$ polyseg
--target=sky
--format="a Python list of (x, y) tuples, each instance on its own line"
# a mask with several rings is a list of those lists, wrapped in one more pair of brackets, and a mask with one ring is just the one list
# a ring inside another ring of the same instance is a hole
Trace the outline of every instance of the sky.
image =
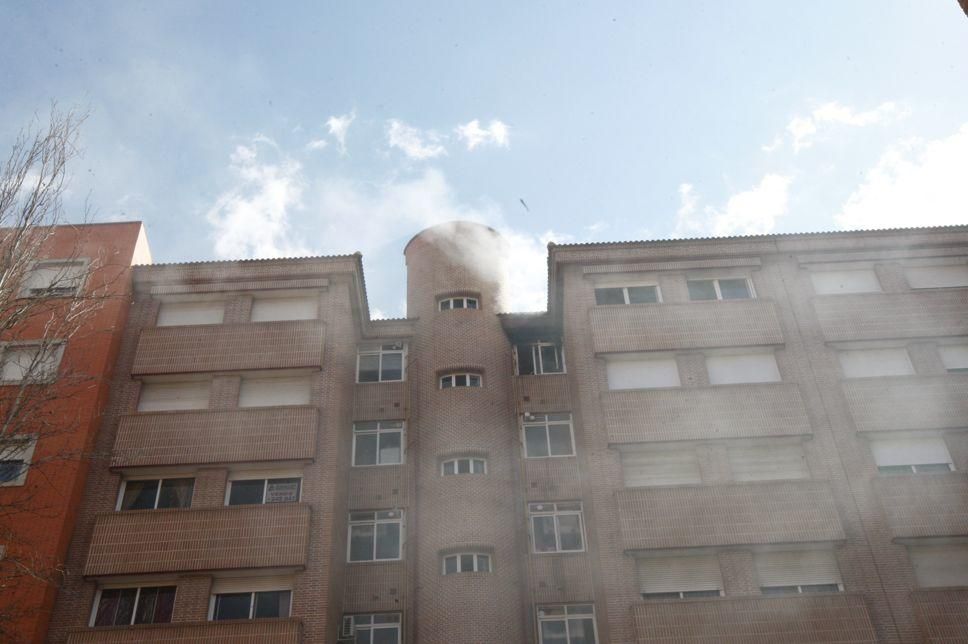
[(956, 0), (816, 2), (358, 2), (52, 2), (11, 0), (0, 4), (0, 143), (5, 149), (21, 128), (44, 120), (52, 102), (88, 113), (67, 199), (68, 217), (88, 198), (98, 221), (142, 220), (156, 262), (362, 253), (372, 316), (405, 316), (403, 246), (420, 229), (446, 220), (467, 219), (492, 225), (507, 238), (514, 270), (509, 307), (519, 312), (545, 309), (547, 244), (879, 228), (968, 223), (968, 20)]

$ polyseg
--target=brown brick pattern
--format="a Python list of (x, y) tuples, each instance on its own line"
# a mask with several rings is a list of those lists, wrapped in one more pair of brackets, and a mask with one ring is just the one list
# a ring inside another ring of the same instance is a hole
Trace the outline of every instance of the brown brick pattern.
[(391, 611), (401, 611), (405, 608), (404, 601), (406, 594), (406, 564), (402, 562), (368, 562), (349, 565), (346, 572), (344, 596), (344, 612)]
[(151, 413), (128, 415), (121, 418), (111, 461), (112, 467), (276, 461), (314, 458), (319, 411), (310, 407), (278, 407), (270, 408), (236, 409), (225, 411)]
[(911, 598), (914, 604), (916, 614), (926, 643), (935, 644), (952, 644), (966, 641), (966, 633), (968, 633), (968, 589), (938, 589), (936, 590), (917, 590), (911, 593)]
[(968, 375), (956, 375), (870, 378), (843, 381), (843, 388), (857, 431), (883, 431), (921, 429), (964, 428), (968, 422)]
[(257, 620), (151, 625), (141, 625), (123, 628), (99, 628), (71, 633), (67, 640), (69, 644), (169, 644), (173, 643), (196, 644), (299, 644), (302, 640), (301, 620), (296, 619), (280, 620)]
[(968, 475), (963, 472), (954, 472), (947, 474), (927, 474), (903, 476), (882, 476), (875, 479), (875, 485), (888, 522), (895, 537), (955, 536), (968, 534)]

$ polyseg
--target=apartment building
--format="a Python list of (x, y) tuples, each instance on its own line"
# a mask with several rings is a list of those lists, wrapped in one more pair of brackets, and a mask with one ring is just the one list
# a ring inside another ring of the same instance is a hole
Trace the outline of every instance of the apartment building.
[(134, 270), (135, 299), (121, 346), (111, 402), (96, 443), (107, 459), (93, 467), (69, 555), (70, 576), (57, 602), (50, 642), (272, 642), (589, 644), (593, 643), (956, 642), (968, 636), (968, 227), (549, 246), (549, 310), (539, 314), (502, 314), (514, 273), (488, 261), (500, 256), (501, 238), (485, 226), (456, 222), (422, 231), (406, 245), (408, 319), (370, 320), (360, 256), (144, 266)]
[[(108, 401), (110, 382), (128, 309), (130, 292), (130, 266), (152, 261), (141, 223), (111, 223), (26, 230), (0, 229), (0, 245), (4, 251), (0, 341), (0, 489), (0, 641), (16, 635), (18, 642), (43, 642), (76, 515), (82, 497), (90, 449)], [(6, 255), (14, 244), (32, 249), (13, 258)]]

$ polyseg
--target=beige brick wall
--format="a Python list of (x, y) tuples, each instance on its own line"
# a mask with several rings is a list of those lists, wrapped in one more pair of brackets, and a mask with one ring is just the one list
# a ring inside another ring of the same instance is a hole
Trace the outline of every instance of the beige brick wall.
[(968, 307), (968, 292), (963, 289), (945, 289), (936, 291), (820, 296), (814, 297), (813, 302), (826, 341), (864, 340), (968, 335), (968, 318), (964, 315)]

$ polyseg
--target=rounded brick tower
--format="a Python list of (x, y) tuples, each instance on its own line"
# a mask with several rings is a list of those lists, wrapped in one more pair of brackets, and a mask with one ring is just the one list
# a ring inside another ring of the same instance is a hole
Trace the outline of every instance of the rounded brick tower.
[(414, 237), (404, 250), (408, 274), (408, 317), (418, 320), (408, 363), (411, 386), (411, 422), (408, 455), (415, 477), (415, 510), (408, 525), (409, 555), (414, 557), (416, 642), (461, 644), (525, 641), (526, 576), (519, 563), (523, 545), (521, 510), (515, 501), (520, 450), (512, 402), (512, 351), (499, 319), (504, 278), (504, 241), (496, 231), (480, 224), (453, 222), (426, 229)]

